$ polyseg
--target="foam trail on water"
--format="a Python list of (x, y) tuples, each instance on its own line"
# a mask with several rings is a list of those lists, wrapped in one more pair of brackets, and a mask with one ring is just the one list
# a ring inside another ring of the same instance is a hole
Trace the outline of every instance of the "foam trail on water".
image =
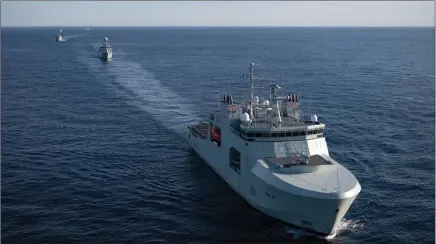
[(83, 62), (92, 68), (94, 72), (99, 73), (99, 71), (108, 72), (101, 75), (109, 75), (115, 78), (110, 85), (116, 93), (122, 93), (128, 97), (131, 103), (149, 114), (167, 128), (174, 131), (180, 135), (186, 138), (187, 134), (187, 130), (186, 126), (199, 120), (199, 116), (195, 113), (195, 109), (193, 105), (189, 103), (189, 100), (180, 96), (170, 89), (162, 85), (160, 81), (154, 78), (151, 73), (142, 68), (140, 64), (130, 61), (124, 60), (121, 53), (117, 54), (118, 59), (108, 63), (102, 62), (96, 58), (92, 58), (88, 55), (80, 57), (79, 61)]
[(290, 229), (286, 229), (286, 233), (293, 235), (293, 239), (298, 239), (305, 236), (315, 236), (322, 239), (328, 240), (332, 240), (337, 236), (342, 233), (347, 232), (353, 232), (363, 227), (363, 223), (361, 223), (358, 221), (352, 220), (342, 219), (338, 226), (333, 230), (332, 234), (326, 237), (318, 236), (314, 234), (297, 229), (292, 228)]
[(77, 35), (63, 36), (63, 41), (67, 41), (73, 39), (74, 38), (76, 38), (82, 35), (80, 34)]
[(86, 34), (88, 33), (80, 33), (82, 34), (67, 35), (63, 36), (63, 41), (67, 41), (72, 39), (77, 38)]
[(337, 235), (338, 235), (345, 232), (353, 232), (358, 230), (364, 227), (363, 223), (357, 220), (352, 220), (342, 219), (337, 227), (334, 229), (332, 234), (324, 238), (328, 240), (334, 239)]
[(186, 126), (199, 119), (195, 114), (194, 109), (187, 99), (181, 97), (171, 90), (165, 87), (147, 71), (143, 69), (139, 64), (127, 61), (115, 62), (110, 70), (111, 74), (115, 75), (115, 81), (133, 94), (135, 101), (140, 100), (145, 103), (140, 104), (136, 102), (136, 105), (150, 114), (156, 119), (161, 122), (168, 128), (177, 132), (182, 135), (187, 135)]

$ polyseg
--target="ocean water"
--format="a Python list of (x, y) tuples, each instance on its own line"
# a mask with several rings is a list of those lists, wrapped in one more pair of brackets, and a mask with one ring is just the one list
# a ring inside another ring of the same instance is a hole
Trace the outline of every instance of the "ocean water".
[[(1, 120), (1, 228), (2, 243), (117, 243), (180, 242), (254, 242), (321, 243), (326, 241), (292, 228), (252, 209), (189, 148), (186, 138), (188, 125), (206, 117), (217, 105), (218, 95), (231, 90), (237, 100), (245, 93), (244, 81), (239, 78), (251, 62), (255, 63), (256, 74), (283, 85), (283, 92), (294, 91), (301, 92), (304, 105), (326, 123), (326, 136), (331, 156), (354, 173), (362, 185), (362, 191), (343, 221), (331, 243), (433, 243), (435, 226), (435, 166), (434, 30), (426, 28), (93, 28), (63, 28), (66, 41), (57, 43), (53, 39), (59, 28), (3, 28), (1, 38)], [(104, 37), (108, 37), (114, 51), (114, 60), (106, 64), (94, 56)]]

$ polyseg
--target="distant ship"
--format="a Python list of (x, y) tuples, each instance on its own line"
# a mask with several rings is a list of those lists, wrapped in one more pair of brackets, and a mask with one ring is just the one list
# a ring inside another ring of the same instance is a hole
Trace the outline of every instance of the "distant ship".
[(225, 95), (219, 103), (219, 108), (211, 113), (208, 120), (189, 126), (189, 144), (198, 155), (233, 189), (252, 206), (265, 214), (306, 231), (311, 232), (326, 238), (332, 234), (362, 189), (355, 176), (342, 165), (330, 157), (324, 132), (325, 124), (319, 121), (317, 115), (303, 116), (299, 95), (291, 92), (286, 96), (277, 96), (278, 85), (270, 85), (270, 96), (261, 101), (254, 94), (254, 64), (251, 64), (248, 76), (248, 99), (235, 104), (231, 95)]
[(61, 28), (60, 31), (58, 35), (56, 36), (56, 40), (57, 42), (62, 41), (63, 41), (62, 30)]
[(112, 48), (109, 44), (108, 42), (108, 38), (106, 36), (102, 45), (99, 49), (97, 55), (99, 58), (107, 61), (111, 59), (112, 59)]

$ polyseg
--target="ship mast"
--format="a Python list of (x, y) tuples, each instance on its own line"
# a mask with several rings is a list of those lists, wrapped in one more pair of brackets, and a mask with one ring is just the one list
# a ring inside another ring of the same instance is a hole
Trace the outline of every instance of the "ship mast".
[(250, 71), (249, 88), (249, 94), (250, 92), (249, 97), (251, 103), (253, 100), (253, 92), (254, 86), (253, 88), (254, 80), (254, 63), (251, 63), (250, 66)]
[(254, 82), (254, 63), (251, 63), (250, 66), (250, 70), (249, 87), (249, 102), (250, 118), (253, 118), (253, 92), (254, 86), (253, 88)]

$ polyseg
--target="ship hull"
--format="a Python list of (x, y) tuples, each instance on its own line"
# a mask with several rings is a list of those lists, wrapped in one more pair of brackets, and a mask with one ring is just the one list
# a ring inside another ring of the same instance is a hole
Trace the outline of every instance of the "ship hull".
[(98, 57), (103, 60), (108, 61), (112, 59), (112, 53), (101, 53), (97, 55), (99, 56)]
[(254, 202), (246, 199), (249, 204), (261, 212), (269, 216), (303, 230), (317, 235), (322, 237), (326, 237), (332, 234), (346, 213), (356, 197), (352, 197), (347, 199), (339, 199), (335, 200), (329, 199), (322, 199), (309, 197), (305, 197), (290, 193), (282, 194), (278, 198), (274, 191), (268, 190), (270, 196), (274, 196), (276, 199), (280, 199), (280, 204), (278, 205), (269, 204), (265, 202)]
[(189, 141), (193, 150), (235, 191), (254, 208), (263, 213), (280, 221), (295, 227), (322, 237), (326, 237), (331, 234), (347, 212), (357, 195), (353, 195), (347, 198), (327, 199), (303, 196), (289, 192), (285, 192), (277, 189), (255, 175), (251, 169), (247, 170), (243, 166), (241, 175), (232, 175), (228, 168), (228, 163), (225, 156), (222, 156), (221, 152), (227, 149), (217, 147), (214, 143), (207, 140), (192, 136), (191, 135)]

